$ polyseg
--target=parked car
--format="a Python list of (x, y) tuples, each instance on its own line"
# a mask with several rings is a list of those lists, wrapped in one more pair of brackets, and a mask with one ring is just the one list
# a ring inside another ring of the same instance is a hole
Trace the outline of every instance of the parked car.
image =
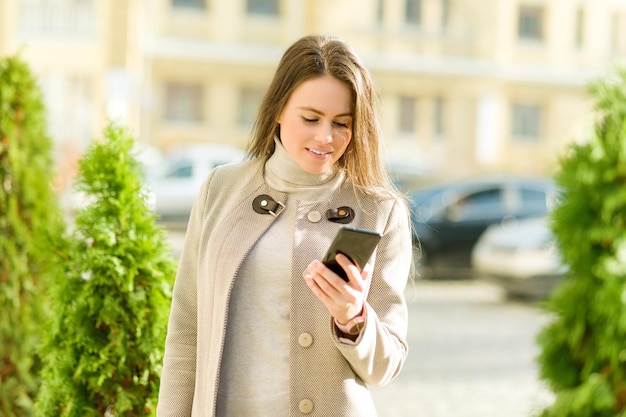
[(228, 145), (216, 144), (193, 144), (184, 146), (169, 153), (165, 154), (163, 161), (164, 166), (162, 173), (150, 176), (148, 180), (151, 189), (154, 208), (162, 220), (176, 220), (187, 221), (194, 201), (204, 180), (212, 169), (223, 164), (244, 160), (245, 153), (242, 149)]
[(524, 219), (489, 226), (477, 242), (472, 253), (472, 264), (479, 278), (496, 284), (502, 287), (510, 298), (538, 299), (547, 298), (567, 272), (567, 268), (562, 261), (553, 235), (546, 216)]
[(425, 278), (454, 279), (474, 277), (471, 265), (471, 252), (475, 243), (488, 226), (514, 219), (543, 215), (549, 211), (553, 203), (556, 190), (552, 180), (548, 178), (512, 175), (498, 175), (477, 177), (441, 183), (424, 188), (408, 195), (412, 218), (416, 251), (415, 259), (418, 273)]

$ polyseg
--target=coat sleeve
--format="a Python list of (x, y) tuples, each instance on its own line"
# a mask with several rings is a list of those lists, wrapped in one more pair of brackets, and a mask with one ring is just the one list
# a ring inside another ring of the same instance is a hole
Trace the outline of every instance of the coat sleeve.
[(163, 365), (157, 409), (157, 417), (191, 417), (195, 387), (197, 338), (197, 266), (203, 215), (206, 205), (210, 176), (204, 183), (192, 208), (182, 251), (175, 280), (166, 339)]
[(412, 260), (412, 244), (408, 211), (403, 201), (397, 201), (392, 208), (380, 243), (376, 252), (372, 280), (366, 303), (366, 324), (354, 344), (340, 341), (338, 329), (333, 326), (335, 343), (357, 375), (367, 384), (373, 386), (382, 386), (394, 379), (400, 372), (408, 353), (406, 338), (408, 326), (408, 314), (404, 291), (410, 275)]

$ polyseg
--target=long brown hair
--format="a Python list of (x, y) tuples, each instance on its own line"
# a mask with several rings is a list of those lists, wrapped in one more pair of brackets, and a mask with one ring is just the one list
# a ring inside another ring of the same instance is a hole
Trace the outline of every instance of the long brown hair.
[(346, 173), (348, 179), (368, 193), (378, 194), (382, 191), (395, 191), (385, 168), (382, 151), (381, 135), (376, 110), (377, 100), (370, 74), (352, 48), (344, 41), (331, 36), (316, 36), (312, 35), (303, 37), (290, 46), (282, 56), (273, 79), (261, 103), (259, 111), (252, 133), (252, 137), (247, 150), (248, 158), (269, 157), (274, 151), (274, 137), (279, 133), (277, 120), (294, 89), (306, 80), (328, 74), (347, 84), (352, 92), (353, 104), (352, 138), (344, 154), (337, 162)]

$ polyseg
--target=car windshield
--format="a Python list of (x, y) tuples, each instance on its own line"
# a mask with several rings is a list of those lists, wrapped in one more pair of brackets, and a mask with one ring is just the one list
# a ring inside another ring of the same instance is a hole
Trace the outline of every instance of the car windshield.
[(417, 204), (420, 205), (431, 202), (432, 201), (443, 193), (444, 189), (445, 188), (437, 186), (438, 187), (432, 187), (419, 190), (411, 194), (411, 200)]
[(425, 188), (412, 193), (409, 198), (410, 209), (415, 220), (423, 221), (432, 215), (437, 202), (441, 202), (445, 189), (444, 187), (438, 186)]
[(165, 176), (167, 178), (191, 178), (193, 173), (193, 165), (191, 161), (186, 159), (182, 159), (172, 163), (168, 171)]

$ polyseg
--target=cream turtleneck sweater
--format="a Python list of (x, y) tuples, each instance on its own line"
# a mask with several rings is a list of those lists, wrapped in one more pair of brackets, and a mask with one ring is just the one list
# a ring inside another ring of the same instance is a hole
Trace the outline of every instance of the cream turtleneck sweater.
[(311, 174), (303, 170), (286, 151), (280, 142), (276, 141), (276, 149), (265, 165), (264, 177), (269, 186), (288, 195), (285, 209), (246, 257), (236, 278), (230, 299), (225, 343), (220, 373), (217, 407), (217, 415), (221, 417), (269, 416), (280, 417), (289, 415), (289, 372), (288, 365), (289, 343), (289, 320), (291, 265), (295, 219), (298, 210), (304, 210), (313, 203), (327, 200), (340, 187), (344, 176), (335, 169), (320, 175)]

